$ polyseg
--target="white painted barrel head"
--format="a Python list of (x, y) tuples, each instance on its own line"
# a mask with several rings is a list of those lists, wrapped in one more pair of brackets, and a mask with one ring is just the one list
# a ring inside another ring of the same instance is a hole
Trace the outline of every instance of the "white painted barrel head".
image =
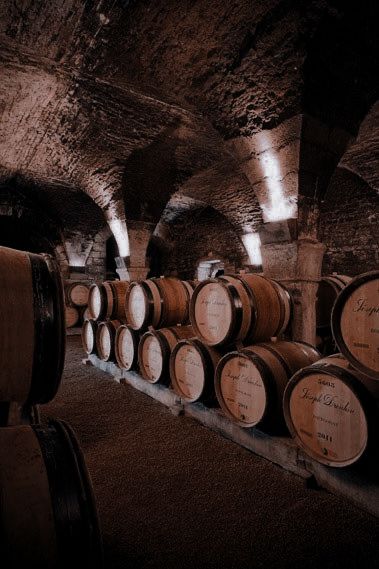
[(198, 331), (205, 343), (212, 345), (220, 344), (224, 341), (229, 332), (232, 320), (232, 301), (225, 286), (218, 282), (210, 282), (201, 287), (196, 296), (194, 310), (194, 315), (195, 321)]
[(194, 344), (182, 343), (178, 348), (175, 354), (174, 367), (173, 365), (175, 380), (180, 395), (190, 401), (195, 401), (199, 399), (203, 393), (205, 380), (205, 374), (203, 361), (200, 353)]
[(110, 356), (112, 348), (112, 341), (111, 337), (110, 332), (107, 326), (103, 325), (100, 329), (100, 341), (101, 353), (100, 355), (102, 360), (108, 360)]
[(141, 367), (143, 371), (145, 379), (153, 383), (157, 382), (161, 377), (163, 366), (163, 356), (160, 342), (156, 336), (148, 334), (141, 340), (143, 343), (141, 353)]
[(86, 285), (78, 284), (73, 286), (70, 293), (71, 299), (74, 304), (78, 306), (84, 306), (88, 304), (89, 289)]
[(83, 325), (83, 341), (85, 352), (88, 354), (92, 353), (94, 349), (95, 339), (92, 326), (91, 325), (89, 321), (85, 321)]
[(144, 324), (148, 308), (147, 305), (147, 299), (143, 287), (139, 284), (134, 284), (130, 289), (128, 297), (128, 322), (132, 328), (137, 330), (142, 328)]
[(234, 353), (227, 356), (220, 361), (217, 370), (216, 392), (220, 405), (229, 417), (238, 422), (241, 426), (250, 427), (259, 423), (262, 419), (265, 413), (267, 402), (267, 397), (265, 385), (260, 371), (253, 361), (243, 354)]
[(347, 357), (351, 354), (356, 361), (368, 371), (372, 372), (374, 378), (379, 378), (379, 272), (377, 278), (363, 283), (357, 288), (351, 292), (345, 302), (341, 312), (341, 319), (340, 328), (343, 341), (349, 352), (346, 356)]
[(100, 287), (96, 284), (92, 289), (91, 291), (90, 304), (91, 311), (95, 319), (98, 319), (100, 315), (102, 306), (101, 295)]
[(292, 424), (292, 430), (306, 452), (321, 462), (335, 466), (343, 466), (354, 463), (363, 453), (367, 445), (368, 431), (366, 416), (359, 400), (347, 383), (337, 377), (322, 372), (316, 371), (306, 375), (299, 380), (290, 393), (289, 404), (289, 413)]
[(132, 367), (134, 361), (135, 355), (135, 345), (133, 336), (131, 331), (127, 327), (123, 326), (117, 336), (118, 348), (118, 355), (120, 362), (124, 368), (128, 370)]

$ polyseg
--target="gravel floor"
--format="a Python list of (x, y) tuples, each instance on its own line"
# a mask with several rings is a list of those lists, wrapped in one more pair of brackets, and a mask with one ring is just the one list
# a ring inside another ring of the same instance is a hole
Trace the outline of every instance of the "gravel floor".
[(79, 337), (69, 337), (68, 341), (65, 373), (60, 392), (53, 402), (42, 407), (42, 415), (64, 419), (73, 427), (82, 446), (93, 482), (103, 533), (106, 569), (121, 568), (183, 569), (188, 568), (250, 569), (261, 568), (311, 569), (379, 567), (379, 524), (377, 519), (359, 510), (346, 501), (320, 490), (309, 489), (303, 480), (240, 447), (185, 417), (175, 417), (159, 403), (130, 387), (117, 384), (106, 374), (95, 368), (82, 365), (83, 354)]

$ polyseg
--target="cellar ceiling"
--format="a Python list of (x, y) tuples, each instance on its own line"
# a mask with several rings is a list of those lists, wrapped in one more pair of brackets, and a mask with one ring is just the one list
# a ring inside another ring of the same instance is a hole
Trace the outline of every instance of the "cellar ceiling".
[[(222, 1), (126, 0), (0, 0), (0, 182), (6, 185), (15, 178), (22, 181), (24, 191), (30, 192), (53, 218), (61, 218), (63, 225), (91, 231), (101, 226), (101, 216), (155, 222), (166, 221), (186, 197), (216, 209), (238, 228), (261, 224), (262, 218), (257, 192), (235, 154), (233, 143), (273, 129), (304, 112), (355, 137), (363, 120), (379, 95), (375, 68), (378, 52), (374, 3), (363, 1), (361, 10), (352, 11), (343, 1), (255, 0)], [(377, 188), (375, 151), (379, 144), (374, 128), (379, 116), (374, 106), (355, 143), (350, 146), (341, 164)]]

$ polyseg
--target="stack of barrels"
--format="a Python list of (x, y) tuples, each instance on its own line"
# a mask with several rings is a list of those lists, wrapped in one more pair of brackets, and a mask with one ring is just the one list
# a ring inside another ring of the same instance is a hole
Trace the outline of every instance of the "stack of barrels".
[(136, 282), (118, 281), (107, 281), (91, 287), (89, 294), (89, 316), (84, 322), (82, 332), (83, 347), (88, 355), (94, 354), (104, 361), (115, 361), (122, 370), (139, 370), (143, 377), (151, 383), (167, 382), (169, 357), (173, 347), (180, 339), (194, 336), (193, 331), (189, 324), (189, 302), (194, 286), (189, 282), (171, 277), (160, 277)]
[(305, 452), (318, 461), (329, 466), (338, 467), (348, 466), (359, 461), (377, 465), (377, 438), (379, 433), (378, 416), (379, 386), (379, 270), (360, 275), (352, 280), (342, 288), (334, 303), (330, 323), (334, 340), (340, 352), (323, 359), (295, 374), (287, 386), (284, 396), (284, 409), (287, 425), (294, 439)]
[(190, 403), (200, 401), (209, 406), (219, 406), (227, 417), (244, 428), (257, 427), (269, 433), (290, 432), (298, 444), (313, 458), (331, 466), (345, 466), (353, 463), (367, 453), (375, 437), (371, 434), (376, 427), (379, 370), (378, 273), (371, 273), (354, 279), (333, 275), (321, 281), (316, 309), (319, 329), (333, 331), (334, 341), (342, 353), (323, 358), (316, 348), (306, 343), (287, 340), (292, 314), (292, 300), (286, 288), (278, 282), (256, 274), (225, 275), (197, 284), (170, 277), (126, 283), (106, 283), (90, 288), (89, 307), (94, 319), (85, 321), (83, 328), (83, 343), (87, 353), (96, 353), (102, 360), (115, 360), (121, 369), (138, 371), (147, 382), (169, 385), (183, 401)]
[(87, 284), (80, 282), (74, 282), (66, 281), (64, 288), (65, 298), (65, 316), (66, 328), (71, 328), (77, 326), (81, 326), (85, 317), (85, 313), (88, 304), (89, 288)]
[[(291, 298), (287, 290), (277, 282), (260, 275), (242, 274), (235, 276), (224, 276), (204, 281), (195, 289), (191, 304), (191, 321), (199, 339), (210, 355), (212, 350), (217, 350), (217, 361), (213, 352), (213, 359), (216, 364), (213, 378), (209, 378), (209, 390), (214, 384), (216, 398), (225, 415), (242, 427), (253, 427), (259, 425), (261, 429), (273, 432), (283, 429), (284, 421), (281, 402), (284, 389), (291, 376), (299, 369), (319, 359), (320, 355), (312, 346), (303, 343), (286, 341), (282, 337), (290, 323), (292, 310)], [(178, 351), (178, 359), (172, 362), (173, 378), (176, 374), (175, 381), (185, 383), (179, 368), (186, 365), (184, 347), (182, 354)], [(189, 359), (193, 364), (194, 360), (191, 353)], [(175, 374), (175, 366), (179, 372)]]
[(65, 324), (63, 290), (57, 265), (51, 257), (0, 247), (0, 327), (3, 327), (0, 345), (0, 497), (0, 515), (3, 536), (2, 559), (7, 567), (31, 566), (49, 569), (80, 565), (98, 567), (102, 565), (102, 551), (98, 520), (90, 480), (78, 442), (70, 427), (62, 421), (55, 420), (43, 425), (39, 423), (38, 404), (51, 401), (59, 387), (63, 368), (65, 351)]

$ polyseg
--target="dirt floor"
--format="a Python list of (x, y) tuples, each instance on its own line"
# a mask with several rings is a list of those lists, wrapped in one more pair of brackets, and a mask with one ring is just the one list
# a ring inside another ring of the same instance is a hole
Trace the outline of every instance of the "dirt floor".
[(322, 491), (308, 488), (303, 480), (240, 447), (186, 417), (175, 417), (161, 404), (128, 386), (120, 385), (102, 371), (82, 364), (83, 355), (79, 337), (69, 337), (65, 373), (60, 392), (53, 402), (42, 407), (42, 415), (64, 419), (73, 427), (82, 446), (93, 482), (103, 533), (106, 569), (125, 568), (184, 569), (188, 568), (251, 569), (262, 568), (311, 569), (379, 567), (379, 524), (377, 519), (357, 509), (347, 501)]

